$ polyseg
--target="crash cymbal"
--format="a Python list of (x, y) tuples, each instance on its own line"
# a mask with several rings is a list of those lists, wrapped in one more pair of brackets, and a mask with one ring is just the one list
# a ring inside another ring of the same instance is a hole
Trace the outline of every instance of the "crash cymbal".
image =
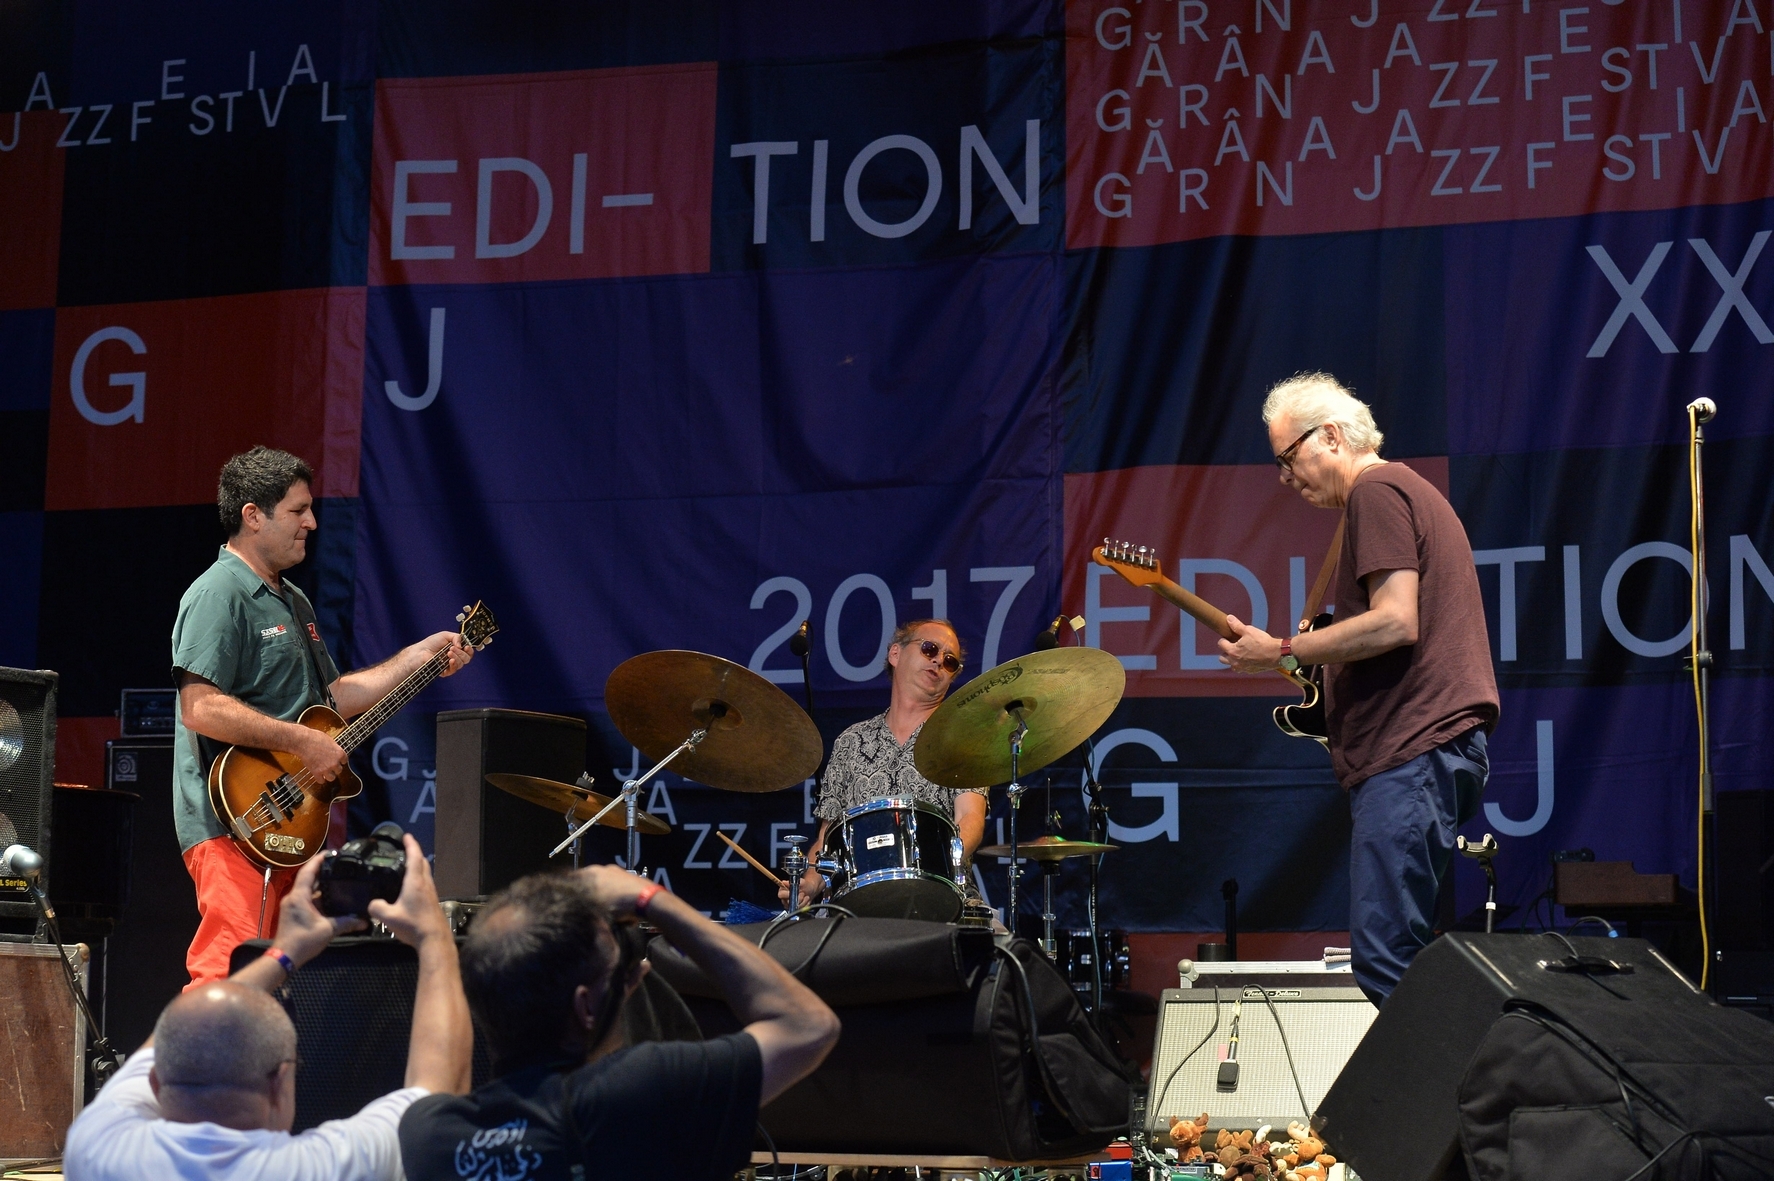
[(1017, 770), (1024, 777), (1072, 751), (1107, 720), (1125, 691), (1125, 672), (1118, 658), (1098, 648), (1076, 647), (1036, 652), (1001, 664), (960, 687), (931, 716), (917, 736), (915, 766), (930, 782), (953, 788), (983, 788), (1011, 780), (1009, 737), (1020, 719), (1028, 725)]
[[(1040, 861), (1055, 861), (1078, 856), (1087, 856), (1117, 850), (1119, 846), (1106, 843), (1068, 840), (1057, 836), (1045, 835), (1017, 845), (1017, 857)], [(1008, 858), (1011, 854), (1011, 847), (1006, 844), (978, 848), (974, 858), (989, 857), (1001, 857)]]
[[(532, 776), (504, 773), (493, 773), (486, 776), (487, 781), (503, 791), (566, 817), (570, 812), (572, 822), (576, 824), (588, 820), (607, 804), (611, 797), (572, 785)], [(671, 831), (670, 825), (642, 810), (637, 810), (636, 830), (647, 835), (665, 835)], [(626, 828), (625, 808), (619, 805), (604, 816), (599, 825), (620, 829)]]
[(663, 650), (635, 656), (613, 670), (605, 686), (605, 707), (618, 730), (651, 761), (661, 759), (701, 727), (710, 731), (700, 745), (678, 757), (668, 768), (674, 773), (721, 790), (770, 793), (801, 782), (813, 774), (822, 758), (823, 744), (814, 722), (786, 693), (757, 674), (721, 657), (691, 651)]

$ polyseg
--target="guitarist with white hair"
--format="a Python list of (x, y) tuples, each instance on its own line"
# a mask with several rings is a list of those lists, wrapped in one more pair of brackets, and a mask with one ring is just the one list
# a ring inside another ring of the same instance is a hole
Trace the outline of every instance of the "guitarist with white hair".
[(1457, 826), (1476, 814), (1488, 775), (1487, 736), (1498, 719), (1499, 705), (1483, 605), (1467, 534), (1446, 497), (1409, 467), (1380, 458), (1382, 438), (1369, 408), (1328, 374), (1309, 372), (1279, 383), (1269, 393), (1262, 410), (1281, 480), (1315, 507), (1344, 510), (1344, 527), (1334, 584), (1334, 623), (1282, 639), (1227, 616), (1234, 639), (1220, 640), (1221, 662), (1246, 673), (1324, 665), (1326, 723), (1334, 773), (1351, 798), (1351, 930), (1353, 969), (1358, 983), (1376, 1004), (1383, 1002), (1434, 932), (1437, 894), (1452, 861)]

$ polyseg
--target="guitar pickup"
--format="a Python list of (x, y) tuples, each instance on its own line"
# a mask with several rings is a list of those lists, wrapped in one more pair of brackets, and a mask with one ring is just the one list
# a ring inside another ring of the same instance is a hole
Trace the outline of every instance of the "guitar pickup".
[(261, 794), (260, 801), (273, 816), (278, 823), (287, 822), (290, 817), (289, 813), (279, 805), (272, 792), (268, 790)]

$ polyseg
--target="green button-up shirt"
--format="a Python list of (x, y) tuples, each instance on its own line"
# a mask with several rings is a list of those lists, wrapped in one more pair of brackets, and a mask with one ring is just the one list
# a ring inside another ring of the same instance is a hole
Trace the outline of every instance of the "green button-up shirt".
[[(293, 722), (305, 708), (328, 701), (328, 687), (340, 675), (323, 643), (316, 643), (314, 660), (290, 601), (299, 598), (307, 618), (314, 616), (303, 591), (284, 578), (281, 593), (272, 590), (243, 560), (223, 546), (216, 560), (183, 594), (172, 634), (172, 663), (175, 685), (181, 672), (190, 672), (265, 715)], [(226, 832), (208, 801), (207, 768), (222, 746), (185, 728), (180, 707), (175, 713), (174, 819), (182, 851)], [(320, 664), (321, 683), (316, 683), (315, 664)]]

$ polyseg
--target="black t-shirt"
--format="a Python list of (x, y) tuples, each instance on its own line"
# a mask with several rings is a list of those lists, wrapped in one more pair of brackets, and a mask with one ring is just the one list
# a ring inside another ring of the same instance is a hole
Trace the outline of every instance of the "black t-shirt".
[[(518, 1070), (486, 1084), (466, 1096), (430, 1095), (415, 1102), (401, 1119), (399, 1135), (403, 1165), (409, 1181), (569, 1181), (650, 1176), (725, 1181), (748, 1163), (757, 1120), (763, 1064), (754, 1037), (744, 1032), (701, 1042), (653, 1042), (625, 1048), (578, 1068), (560, 1062)], [(583, 1150), (572, 1151), (564, 1107), (568, 1104)]]

